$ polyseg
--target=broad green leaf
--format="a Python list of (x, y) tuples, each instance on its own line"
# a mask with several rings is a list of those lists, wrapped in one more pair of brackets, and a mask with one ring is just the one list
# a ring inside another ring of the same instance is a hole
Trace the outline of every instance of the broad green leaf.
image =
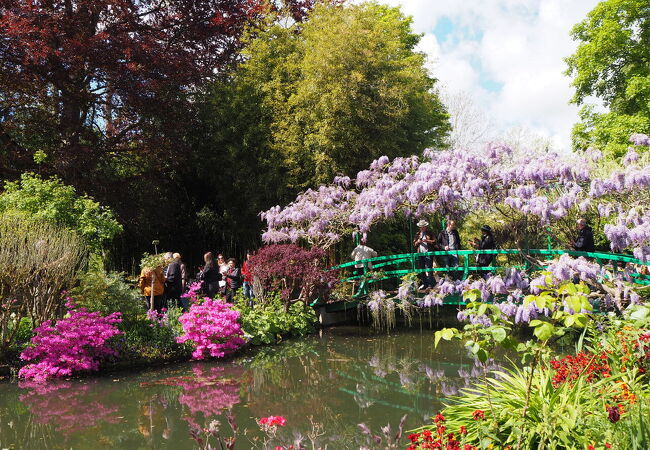
[(552, 336), (555, 331), (555, 326), (547, 322), (535, 328), (534, 334), (539, 340), (544, 341), (548, 340)]
[(492, 335), (496, 342), (502, 342), (506, 338), (507, 334), (505, 329), (503, 328), (495, 328), (491, 330)]

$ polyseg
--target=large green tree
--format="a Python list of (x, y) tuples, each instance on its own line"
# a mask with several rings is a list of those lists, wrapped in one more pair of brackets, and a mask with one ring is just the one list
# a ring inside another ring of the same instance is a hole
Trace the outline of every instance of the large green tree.
[(239, 244), (238, 251), (258, 245), (262, 225), (257, 213), (274, 205), (288, 203), (300, 190), (331, 181), (336, 174), (353, 176), (382, 154), (392, 157), (417, 153), (427, 146), (443, 146), (450, 128), (447, 114), (435, 91), (436, 81), (424, 69), (425, 56), (414, 49), (421, 37), (411, 31), (411, 20), (398, 9), (372, 3), (340, 6), (339, 2), (321, 2), (303, 23), (298, 23), (278, 17), (272, 18), (263, 26), (250, 30), (242, 61), (234, 70), (221, 74), (220, 80), (212, 85), (201, 104), (199, 124), (191, 129), (188, 138), (195, 151), (185, 166), (182, 184), (192, 191), (193, 216), (200, 229), (193, 239), (206, 244), (219, 242)]
[(342, 6), (323, 4), (316, 7), (304, 24), (288, 24), (279, 21), (255, 35), (244, 52), (245, 61), (235, 74), (234, 83), (246, 92), (254, 94), (262, 112), (261, 117), (268, 129), (265, 144), (270, 147), (271, 155), (285, 173), (285, 182), (290, 189), (301, 189), (329, 181), (337, 174), (352, 176), (367, 166), (370, 161), (382, 155), (394, 156), (415, 154), (425, 147), (443, 145), (450, 129), (447, 113), (435, 90), (436, 80), (429, 75), (425, 67), (425, 55), (415, 49), (421, 37), (411, 30), (411, 18), (403, 15), (399, 9), (374, 3)]
[[(572, 31), (572, 37), (580, 43), (575, 53), (567, 59), (568, 67), (567, 73), (573, 77), (573, 85), (576, 90), (572, 102), (585, 105), (581, 111), (581, 122), (574, 127), (573, 138), (574, 147), (582, 149), (595, 145), (613, 156), (620, 156), (626, 151), (631, 133), (650, 133), (650, 3), (646, 0), (606, 0), (598, 4), (588, 15), (586, 19), (575, 26)], [(610, 111), (598, 112), (592, 106), (584, 103), (591, 96), (598, 97)]]

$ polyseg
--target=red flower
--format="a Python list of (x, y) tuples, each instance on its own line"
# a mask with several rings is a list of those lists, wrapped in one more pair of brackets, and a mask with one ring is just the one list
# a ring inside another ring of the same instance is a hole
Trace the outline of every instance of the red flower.
[(484, 411), (480, 410), (475, 410), (472, 414), (474, 420), (480, 420), (485, 419), (485, 415)]
[(607, 443), (606, 441), (605, 444), (604, 444), (606, 448), (612, 448), (611, 444)]
[(465, 426), (460, 426), (459, 430), (459, 434), (464, 435), (468, 434), (467, 433), (467, 430)]
[(445, 417), (442, 414), (438, 413), (434, 418), (434, 423), (444, 422), (445, 421)]
[(282, 416), (268, 416), (270, 417), (261, 418), (257, 421), (260, 425), (273, 426), (285, 426), (286, 424), (286, 419)]
[(477, 450), (477, 447), (474, 446), (470, 444), (465, 444), (464, 449), (465, 450)]
[(593, 445), (589, 444), (591, 445), (588, 445), (587, 450), (595, 450)]
[(621, 416), (620, 415), (619, 407), (616, 404), (615, 406), (607, 408), (609, 422), (615, 423), (619, 421)]

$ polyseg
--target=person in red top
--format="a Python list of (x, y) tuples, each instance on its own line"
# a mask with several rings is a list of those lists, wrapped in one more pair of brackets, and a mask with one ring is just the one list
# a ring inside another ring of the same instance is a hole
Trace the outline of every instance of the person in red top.
[(249, 263), (249, 259), (251, 254), (249, 250), (246, 253), (246, 258), (243, 263), (241, 272), (243, 276), (243, 286), (244, 296), (250, 299), (254, 298), (252, 285), (253, 281), (252, 275), (250, 271)]

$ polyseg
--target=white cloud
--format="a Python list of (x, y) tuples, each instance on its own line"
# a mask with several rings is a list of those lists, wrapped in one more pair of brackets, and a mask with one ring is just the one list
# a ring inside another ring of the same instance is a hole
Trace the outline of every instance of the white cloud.
[[(572, 26), (585, 18), (587, 13), (597, 4), (598, 0), (469, 0), (463, 2), (419, 0), (382, 0), (388, 4), (401, 5), (404, 12), (414, 17), (414, 30), (425, 34), (419, 48), (429, 55), (431, 72), (451, 91), (466, 91), (483, 107), (501, 132), (514, 126), (528, 127), (549, 138), (561, 148), (570, 148), (570, 130), (578, 118), (576, 106), (568, 104), (573, 92), (570, 78), (562, 74), (566, 69), (564, 58), (572, 54), (576, 46), (569, 35)], [(441, 19), (455, 24), (440, 42), (433, 33)], [(489, 85), (501, 87), (487, 89)]]

